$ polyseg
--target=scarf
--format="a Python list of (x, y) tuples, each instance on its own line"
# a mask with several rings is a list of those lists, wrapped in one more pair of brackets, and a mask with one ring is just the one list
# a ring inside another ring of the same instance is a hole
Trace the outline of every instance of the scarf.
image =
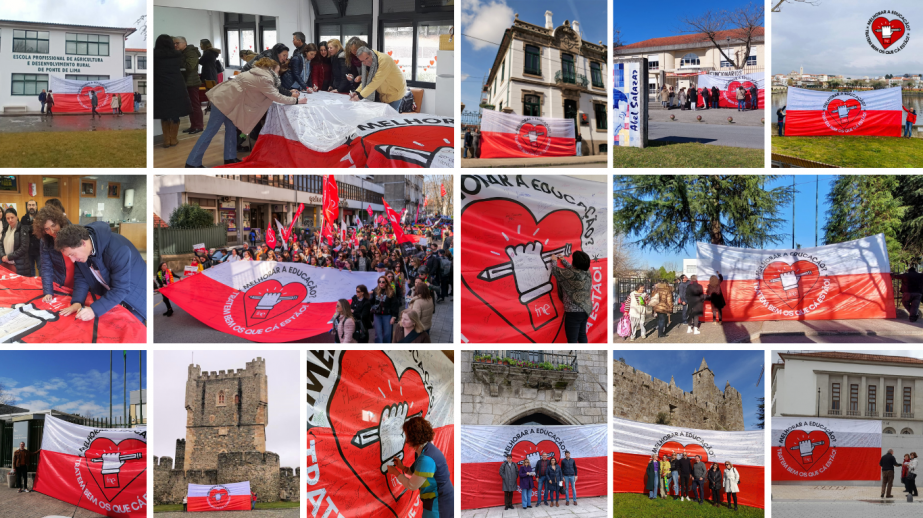
[(168, 269), (165, 273), (163, 270), (158, 271), (158, 277), (163, 284), (170, 284), (174, 282), (174, 279), (172, 271)]

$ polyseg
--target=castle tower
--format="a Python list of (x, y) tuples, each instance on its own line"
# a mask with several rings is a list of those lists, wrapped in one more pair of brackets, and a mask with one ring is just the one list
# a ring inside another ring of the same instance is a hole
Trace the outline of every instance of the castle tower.
[(258, 356), (243, 369), (202, 373), (199, 365), (189, 365), (185, 399), (187, 415), (187, 428), (185, 446), (184, 470), (214, 470), (218, 468), (218, 454), (230, 452), (266, 452), (265, 428), (268, 423), (268, 386), (264, 360)]
[(714, 374), (708, 366), (704, 357), (697, 371), (693, 375), (693, 394), (701, 401), (713, 401), (715, 396), (719, 394), (714, 382)]

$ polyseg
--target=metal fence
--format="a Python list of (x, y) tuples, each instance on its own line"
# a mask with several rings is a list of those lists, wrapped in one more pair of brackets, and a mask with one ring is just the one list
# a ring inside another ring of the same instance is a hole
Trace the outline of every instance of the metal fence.
[(488, 355), (498, 358), (508, 358), (521, 361), (527, 361), (535, 363), (549, 363), (555, 367), (562, 365), (570, 367), (573, 372), (578, 372), (578, 364), (576, 354), (569, 354), (551, 353), (543, 351), (501, 350), (478, 350), (473, 352), (475, 356)]
[(468, 111), (462, 113), (462, 123), (461, 128), (463, 132), (468, 129), (473, 130), (480, 127), (482, 115), (480, 111), (474, 112)]
[(156, 264), (160, 263), (161, 255), (175, 255), (191, 253), (195, 244), (204, 243), (206, 248), (219, 247), (224, 247), (228, 245), (228, 234), (226, 223), (212, 227), (196, 229), (180, 229), (168, 227), (156, 227), (154, 234), (154, 259)]

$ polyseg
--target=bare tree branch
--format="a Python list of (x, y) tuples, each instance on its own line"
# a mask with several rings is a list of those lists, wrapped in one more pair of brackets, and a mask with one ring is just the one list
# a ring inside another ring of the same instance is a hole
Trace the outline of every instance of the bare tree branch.
[[(719, 52), (725, 61), (732, 63), (736, 69), (742, 69), (746, 64), (757, 31), (763, 27), (764, 15), (764, 6), (759, 3), (751, 3), (746, 6), (730, 11), (725, 10), (717, 11), (706, 11), (697, 17), (685, 17), (680, 20), (682, 27), (677, 31), (681, 34), (692, 34), (701, 35), (701, 42), (709, 41)], [(744, 50), (736, 52), (734, 58), (728, 55), (720, 42), (718, 32), (729, 31), (729, 38), (744, 42)]]
[(796, 2), (814, 6), (818, 6), (822, 3), (818, 0), (777, 0), (777, 3), (771, 8), (771, 12), (781, 12), (781, 6), (786, 3), (791, 3)]
[(0, 405), (8, 405), (12, 406), (16, 403), (16, 399), (12, 395), (1, 382), (0, 385)]
[[(424, 175), (424, 192), (428, 200), (428, 207), (435, 207), (435, 212), (452, 217), (454, 213), (453, 204), (453, 196), (454, 196), (452, 175), (448, 174), (440, 175)], [(441, 197), (441, 186), (445, 187), (446, 193), (445, 197)]]
[(636, 255), (637, 251), (636, 247), (627, 242), (624, 234), (619, 233), (615, 233), (613, 237), (613, 253), (612, 257), (613, 273), (614, 278), (631, 276), (630, 275), (639, 268), (638, 260)]
[(612, 45), (613, 49), (623, 46), (624, 42), (622, 40), (621, 30), (619, 26), (615, 25), (613, 27), (613, 36)]

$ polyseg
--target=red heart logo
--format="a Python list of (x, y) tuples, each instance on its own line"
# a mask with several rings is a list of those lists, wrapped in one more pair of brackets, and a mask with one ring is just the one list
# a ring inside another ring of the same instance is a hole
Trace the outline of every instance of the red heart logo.
[(392, 57), (393, 51), (387, 51), (387, 53), (390, 57), (391, 55)]
[[(414, 450), (405, 443), (401, 427), (406, 419), (413, 417), (427, 417), (430, 401), (429, 396), (419, 372), (409, 368), (398, 374), (390, 358), (382, 351), (345, 351), (340, 358), (340, 373), (328, 403), (329, 420), (342, 456), (358, 479), (372, 495), (399, 516), (409, 509), (398, 509), (398, 503), (404, 495), (411, 496), (394, 476), (389, 475), (382, 467), (401, 457), (405, 465), (410, 466), (409, 460)], [(354, 380), (348, 384), (341, 384), (341, 380)], [(407, 417), (395, 421), (394, 415)]]
[[(134, 439), (125, 439), (117, 444), (107, 438), (96, 438), (85, 453), (85, 466), (95, 484), (110, 503), (119, 496), (121, 492), (135, 482), (144, 473), (146, 466), (146, 444), (142, 441)], [(142, 478), (138, 483), (142, 486), (146, 486), (146, 478)]]
[(524, 438), (514, 445), (511, 451), (514, 463), (521, 465), (523, 460), (528, 458), (532, 467), (536, 466), (537, 461), (541, 459), (541, 454), (545, 453), (549, 454), (549, 458), (556, 458), (560, 463), (561, 457), (560, 449), (557, 444), (550, 440), (544, 440), (536, 444)]
[(228, 506), (230, 502), (230, 498), (228, 490), (222, 486), (211, 488), (207, 496), (207, 501), (210, 507), (214, 509), (222, 509)]
[(547, 149), (549, 137), (547, 127), (542, 124), (525, 123), (520, 128), (517, 140), (526, 152), (530, 152), (536, 155), (543, 155)]
[(687, 445), (683, 445), (675, 441), (668, 441), (662, 445), (658, 453), (658, 459), (662, 459), (664, 455), (674, 455), (677, 453), (681, 453), (688, 458), (693, 465), (697, 462), (696, 455), (701, 456), (703, 462), (708, 462), (708, 452), (700, 445), (695, 443)]
[(394, 63), (397, 64), (399, 63), (399, 60), (394, 60)]
[(276, 317), (288, 315), (290, 310), (302, 303), (307, 295), (307, 288), (301, 283), (289, 283), (283, 287), (279, 281), (270, 279), (262, 282), (251, 288), (243, 294), (244, 301), (245, 321), (248, 328)]
[(807, 470), (816, 464), (825, 462), (831, 451), (831, 441), (829, 435), (825, 432), (821, 430), (815, 430), (809, 433), (802, 430), (795, 430), (787, 434), (784, 445), (784, 450), (793, 460), (801, 465)]
[(790, 265), (784, 262), (778, 261), (769, 264), (763, 271), (763, 282), (779, 300), (784, 303), (792, 309), (796, 309), (805, 295), (814, 289), (820, 277), (819, 268), (813, 261), (799, 260)]
[(889, 20), (883, 17), (878, 17), (872, 22), (871, 29), (882, 46), (883, 49), (886, 49), (901, 39), (906, 33), (906, 28), (903, 22), (899, 19)]
[(744, 87), (748, 96), (750, 93), (750, 88), (756, 85), (750, 81), (745, 81), (741, 82), (736, 80), (728, 83), (727, 89), (724, 93), (726, 99), (731, 103), (735, 105), (737, 104), (737, 90), (740, 86)]
[[(463, 210), (468, 214), (461, 219), (467, 242), (465, 262), (467, 266), (462, 269), (462, 279), (466, 287), (497, 314), (504, 322), (523, 335), (523, 340), (539, 343), (553, 343), (561, 331), (564, 312), (557, 294), (557, 282), (550, 272), (534, 268), (517, 272), (507, 250), (514, 247), (539, 243), (546, 266), (550, 264), (550, 252), (564, 252), (568, 244), (571, 253), (581, 249), (582, 221), (576, 212), (564, 209), (553, 211), (537, 222), (528, 207), (510, 200), (496, 199), (480, 201), (469, 205)], [(524, 293), (518, 290), (531, 276), (532, 289)], [(522, 284), (516, 281), (520, 274)], [(563, 233), (561, 229), (574, 229)], [(503, 325), (492, 321), (491, 325)]]
[(837, 98), (828, 103), (827, 108), (827, 116), (844, 129), (848, 129), (850, 125), (854, 123), (861, 118), (862, 110), (861, 104), (857, 99), (849, 98), (844, 100)]

